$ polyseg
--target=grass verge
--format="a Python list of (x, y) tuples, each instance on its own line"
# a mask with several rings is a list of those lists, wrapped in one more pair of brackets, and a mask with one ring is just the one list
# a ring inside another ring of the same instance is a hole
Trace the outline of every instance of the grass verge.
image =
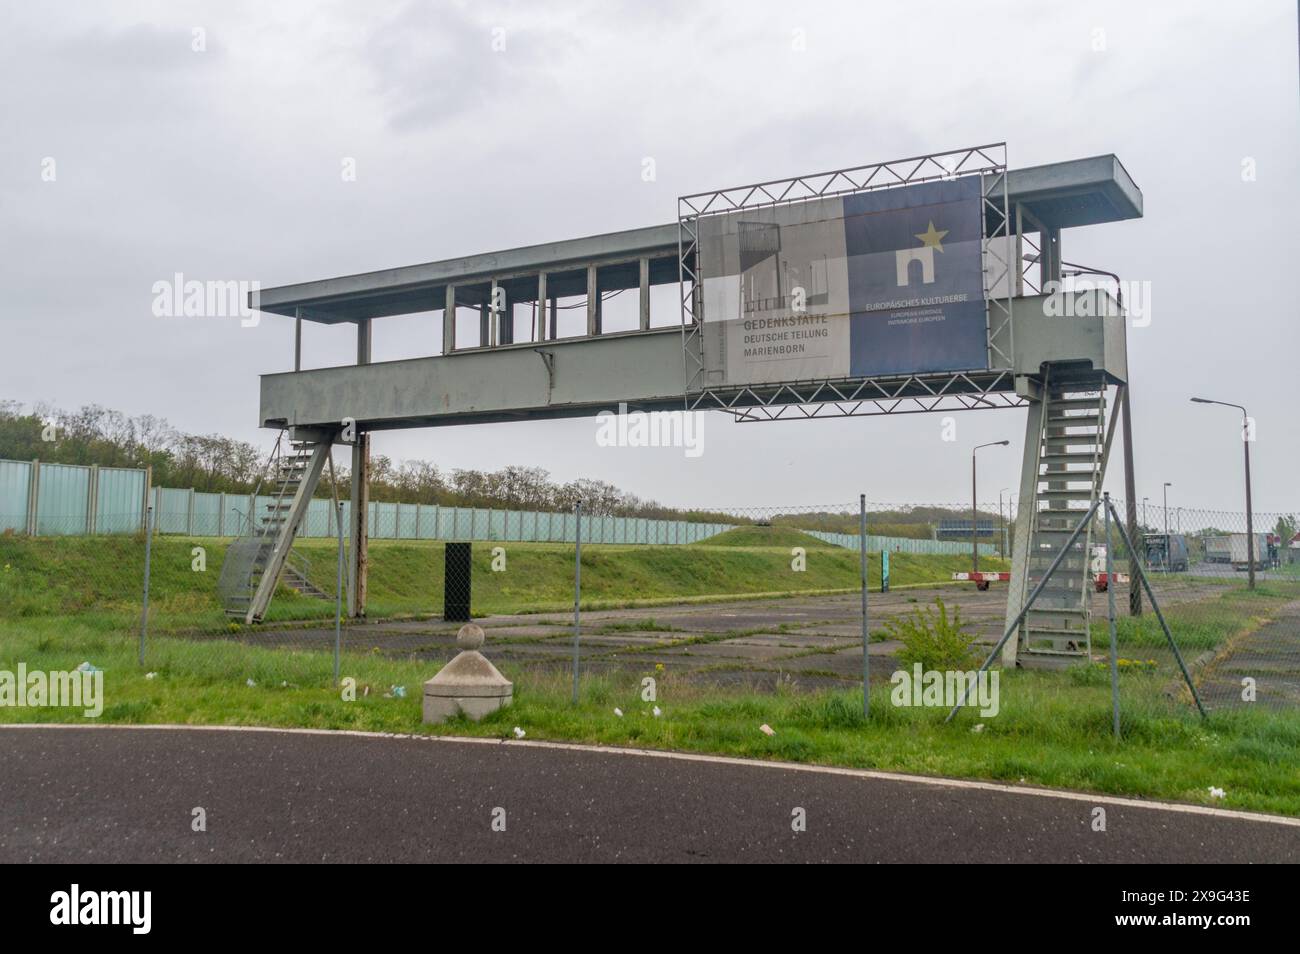
[[(863, 719), (858, 689), (762, 693), (701, 683), (658, 665), (583, 678), (580, 705), (569, 704), (569, 673), (501, 666), (515, 682), (515, 704), (479, 723), (458, 720), (436, 728), (421, 724), (421, 684), (438, 666), (373, 654), (344, 656), (342, 672), (358, 681), (358, 699), (348, 703), (332, 685), (332, 657), (327, 653), (264, 649), (223, 641), (205, 642), (201, 654), (185, 639), (154, 638), (150, 647), (151, 679), (136, 665), (135, 642), (70, 617), (0, 622), (0, 669), (66, 670), (88, 660), (105, 671), (105, 707), (99, 722), (284, 726), (510, 738), (518, 725), (532, 738), (668, 749), (957, 777), (982, 778), (1300, 815), (1300, 774), (1295, 772), (1295, 753), (1300, 750), (1300, 723), (1291, 712), (1223, 711), (1202, 722), (1184, 700), (1169, 696), (1167, 666), (1122, 668), (1122, 742), (1110, 737), (1109, 674), (1101, 665), (1063, 672), (1009, 672), (1002, 675), (1001, 712), (990, 718), (969, 710), (945, 726), (943, 710), (898, 708), (890, 703), (888, 684), (874, 685), (870, 719)], [(1200, 603), (1171, 609), (1171, 624), (1180, 640), (1192, 634), (1217, 645), (1243, 625), (1253, 625), (1294, 596), (1233, 593), (1208, 596), (1209, 617)], [(85, 722), (80, 710), (0, 708), (0, 720), (15, 722)], [(1147, 653), (1145, 623), (1134, 620), (1121, 637), (1121, 651)], [(641, 701), (641, 679), (649, 675), (657, 680), (656, 703)], [(1224, 799), (1210, 799), (1211, 785), (1227, 792)], [(764, 722), (776, 730), (770, 738), (758, 730)]]

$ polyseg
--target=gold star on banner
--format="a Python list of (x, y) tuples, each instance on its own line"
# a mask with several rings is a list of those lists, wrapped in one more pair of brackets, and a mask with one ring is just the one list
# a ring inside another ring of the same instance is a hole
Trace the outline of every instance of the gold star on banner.
[(942, 240), (948, 233), (949, 230), (936, 230), (933, 221), (928, 222), (928, 230), (924, 233), (919, 233), (914, 236), (921, 240), (924, 246), (936, 248), (940, 253), (943, 251)]

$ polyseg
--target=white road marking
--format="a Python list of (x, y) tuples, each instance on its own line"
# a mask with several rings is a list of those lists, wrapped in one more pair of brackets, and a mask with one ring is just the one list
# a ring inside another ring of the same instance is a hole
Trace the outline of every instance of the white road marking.
[(0, 729), (55, 729), (205, 731), (222, 732), (252, 732), (387, 739), (408, 739), (417, 741), (535, 748), (700, 762), (714, 764), (823, 774), (951, 788), (966, 789), (1085, 802), (1091, 805), (1109, 805), (1225, 818), (1300, 828), (1300, 818), (1249, 812), (1172, 802), (1163, 802), (1058, 789), (1040, 788), (984, 781), (946, 778), (840, 767), (758, 760), (707, 754), (538, 740), (525, 740), (374, 732), (370, 731), (248, 726), (192, 725), (138, 725), (51, 723), (0, 724)]

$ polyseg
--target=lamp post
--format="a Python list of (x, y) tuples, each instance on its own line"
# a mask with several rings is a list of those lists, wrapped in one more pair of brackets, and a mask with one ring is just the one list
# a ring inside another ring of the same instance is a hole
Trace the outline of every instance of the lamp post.
[(1202, 398), (1191, 397), (1193, 403), (1214, 404), (1236, 408), (1242, 412), (1242, 440), (1244, 451), (1247, 531), (1247, 552), (1249, 577), (1248, 586), (1251, 590), (1255, 589), (1255, 561), (1253, 529), (1253, 519), (1251, 493), (1250, 462), (1249, 448), (1250, 444), (1249, 417), (1245, 407), (1237, 404)]
[(1000, 556), (1005, 560), (1007, 547), (1006, 532), (1007, 521), (1003, 514), (1003, 494), (1009, 492), (1009, 488), (1002, 488), (999, 492), (999, 548)]
[(977, 498), (976, 465), (976, 451), (985, 447), (996, 446), (1009, 446), (1010, 440), (1003, 440), (978, 445), (972, 449), (972, 531), (971, 535), (972, 543), (973, 571), (978, 573), (978, 538), (977, 515), (978, 511)]
[(1167, 573), (1170, 569), (1170, 551), (1171, 543), (1169, 535), (1168, 504), (1168, 489), (1171, 485), (1171, 482), (1163, 482), (1163, 510), (1164, 534), (1165, 538), (1164, 545), (1164, 549), (1165, 569)]

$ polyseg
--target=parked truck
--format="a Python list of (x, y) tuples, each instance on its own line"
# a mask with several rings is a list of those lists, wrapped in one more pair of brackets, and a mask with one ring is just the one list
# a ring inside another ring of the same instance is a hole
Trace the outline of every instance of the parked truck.
[[(1216, 563), (1230, 563), (1235, 570), (1248, 570), (1250, 565), (1249, 538), (1246, 533), (1231, 533), (1205, 538), (1206, 561)], [(1268, 534), (1257, 532), (1254, 536), (1254, 561), (1256, 569), (1264, 569), (1268, 564), (1269, 557)]]
[(1146, 565), (1156, 571), (1174, 572), (1187, 571), (1189, 563), (1189, 552), (1185, 535), (1180, 534), (1146, 533), (1144, 537)]

